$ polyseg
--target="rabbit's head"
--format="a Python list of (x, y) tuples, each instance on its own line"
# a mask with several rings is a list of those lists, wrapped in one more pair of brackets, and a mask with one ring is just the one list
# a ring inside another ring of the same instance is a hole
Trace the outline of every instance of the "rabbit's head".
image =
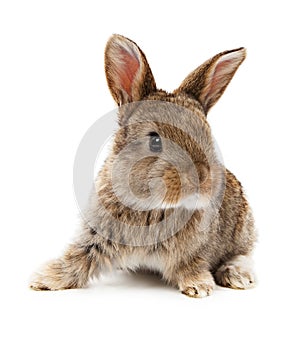
[(145, 210), (180, 207), (190, 210), (205, 208), (212, 200), (212, 195), (219, 197), (224, 186), (224, 169), (215, 145), (206, 117), (209, 110), (221, 96), (239, 66), (245, 58), (245, 48), (222, 52), (210, 59), (193, 71), (174, 92), (170, 93), (157, 89), (155, 81), (145, 55), (135, 43), (121, 35), (113, 35), (108, 42), (105, 51), (105, 67), (108, 84), (112, 95), (119, 107), (118, 117), (120, 128), (116, 134), (108, 169), (111, 175), (112, 187), (118, 199), (131, 208)]

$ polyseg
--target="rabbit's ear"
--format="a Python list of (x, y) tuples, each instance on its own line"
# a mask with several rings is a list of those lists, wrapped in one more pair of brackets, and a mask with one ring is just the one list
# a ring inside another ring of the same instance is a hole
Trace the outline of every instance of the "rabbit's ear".
[(246, 57), (246, 52), (245, 48), (240, 48), (233, 50), (223, 52), (215, 56), (200, 66), (187, 76), (178, 89), (173, 92), (175, 93), (184, 92), (199, 100), (203, 107), (206, 114), (212, 106), (216, 103), (223, 93), (240, 65)]
[(113, 35), (108, 42), (105, 51), (105, 68), (106, 76), (109, 88), (114, 99), (118, 105), (140, 100), (156, 89), (155, 81), (145, 56), (139, 47), (132, 41), (120, 35)]

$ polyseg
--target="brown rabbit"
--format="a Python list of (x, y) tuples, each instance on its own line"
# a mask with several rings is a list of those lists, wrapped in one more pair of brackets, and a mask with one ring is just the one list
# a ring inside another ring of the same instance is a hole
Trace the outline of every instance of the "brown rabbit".
[(107, 267), (135, 270), (142, 268), (158, 272), (166, 282), (178, 287), (185, 294), (192, 297), (204, 297), (211, 294), (216, 283), (222, 286), (244, 290), (255, 285), (250, 258), (256, 238), (252, 215), (240, 183), (231, 172), (225, 169), (221, 161), (206, 118), (207, 113), (220, 97), (247, 54), (243, 48), (223, 52), (210, 59), (193, 71), (172, 94), (158, 89), (144, 53), (134, 42), (120, 35), (113, 35), (108, 42), (105, 51), (105, 70), (110, 91), (119, 108), (118, 112), (120, 128), (115, 135), (113, 147), (95, 181), (95, 193), (92, 194), (89, 207), (84, 216), (81, 232), (61, 258), (49, 262), (33, 278), (31, 288), (38, 290), (54, 290), (84, 287), (92, 277), (97, 276)]

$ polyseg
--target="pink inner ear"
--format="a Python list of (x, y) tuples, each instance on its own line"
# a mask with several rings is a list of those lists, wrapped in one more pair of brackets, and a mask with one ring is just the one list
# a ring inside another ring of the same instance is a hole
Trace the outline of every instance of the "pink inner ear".
[(132, 92), (132, 84), (140, 66), (139, 62), (135, 55), (131, 54), (126, 50), (121, 48), (119, 52), (120, 55), (120, 59), (123, 63), (119, 65), (119, 68), (118, 75), (121, 88), (129, 95), (131, 96)]
[[(215, 68), (211, 81), (209, 91), (210, 94), (213, 93), (222, 87), (222, 77), (226, 77), (227, 73), (228, 73), (228, 69), (232, 63), (233, 62), (229, 59), (216, 64), (218, 65)], [(220, 84), (221, 82), (221, 86)]]

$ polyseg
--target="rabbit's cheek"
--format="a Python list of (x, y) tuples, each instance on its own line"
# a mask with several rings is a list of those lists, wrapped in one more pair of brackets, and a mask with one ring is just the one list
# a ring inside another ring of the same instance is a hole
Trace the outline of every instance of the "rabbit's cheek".
[(133, 167), (131, 168), (129, 176), (129, 186), (131, 191), (136, 197), (141, 198), (147, 198), (150, 196), (151, 192), (149, 187), (148, 178), (151, 167), (156, 158), (152, 157), (146, 157), (135, 163)]
[(182, 186), (179, 174), (175, 168), (171, 168), (166, 170), (165, 171), (163, 177), (163, 181), (165, 185), (165, 189), (164, 202), (171, 204), (176, 204), (180, 199)]

